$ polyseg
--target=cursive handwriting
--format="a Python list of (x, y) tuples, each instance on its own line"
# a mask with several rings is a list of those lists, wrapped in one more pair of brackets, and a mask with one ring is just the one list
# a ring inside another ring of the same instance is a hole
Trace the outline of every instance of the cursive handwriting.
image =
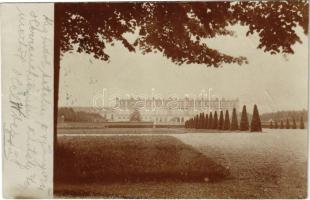
[(16, 169), (23, 175), (18, 185), (19, 193), (28, 190), (38, 190), (50, 193), (51, 190), (48, 181), (52, 181), (50, 168), (52, 155), (51, 145), (53, 136), (51, 123), (53, 106), (52, 101), (53, 97), (52, 92), (52, 80), (53, 64), (52, 60), (53, 32), (53, 20), (46, 15), (36, 11), (16, 6), (17, 22), (16, 31), (17, 35), (16, 42), (16, 47), (13, 54), (17, 58), (6, 70), (10, 71), (9, 76), (4, 83), (8, 85), (7, 95), (7, 116), (3, 123), (4, 137), (4, 158), (6, 163)]

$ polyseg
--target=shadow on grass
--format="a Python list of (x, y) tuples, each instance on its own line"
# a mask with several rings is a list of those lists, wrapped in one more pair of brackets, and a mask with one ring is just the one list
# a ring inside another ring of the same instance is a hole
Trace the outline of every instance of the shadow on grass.
[(89, 137), (81, 136), (67, 136), (58, 138), (58, 146), (55, 152), (55, 169), (54, 180), (56, 189), (58, 184), (77, 184), (98, 183), (127, 182), (160, 181), (186, 181), (184, 182), (220, 181), (229, 175), (229, 171), (222, 166), (217, 164), (190, 146), (171, 136), (162, 135), (150, 136), (93, 136)]

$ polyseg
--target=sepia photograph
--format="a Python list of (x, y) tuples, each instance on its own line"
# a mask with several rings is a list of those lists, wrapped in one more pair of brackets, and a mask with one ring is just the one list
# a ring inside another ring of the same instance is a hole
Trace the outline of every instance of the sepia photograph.
[(180, 198), (187, 199), (218, 199), (307, 198), (308, 128), (308, 58), (309, 2), (304, 0), (276, 1), (134, 2), (58, 3), (54, 5), (54, 143), (53, 194), (59, 198), (116, 198), (147, 199), (151, 198), (170, 199)]

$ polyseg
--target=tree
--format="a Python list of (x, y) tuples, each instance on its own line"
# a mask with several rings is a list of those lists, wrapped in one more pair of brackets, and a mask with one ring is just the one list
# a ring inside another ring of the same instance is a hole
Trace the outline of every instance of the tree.
[(293, 120), (292, 129), (296, 129), (297, 127), (296, 121), (294, 117)]
[(225, 118), (223, 129), (224, 130), (229, 130), (230, 128), (230, 122), (228, 109), (227, 111), (226, 109)]
[(305, 129), (304, 121), (302, 116), (301, 115), (300, 124), (300, 129)]
[(130, 117), (129, 121), (134, 122), (140, 122), (141, 120), (141, 115), (139, 111), (137, 110), (133, 111), (133, 112), (130, 116)]
[(197, 124), (196, 129), (199, 129), (200, 127), (200, 118), (201, 114), (197, 114)]
[(274, 128), (273, 123), (274, 122), (270, 121), (270, 125), (269, 128), (272, 129)]
[(213, 120), (212, 125), (213, 123), (212, 128), (213, 129), (217, 129), (218, 125), (218, 122), (217, 111), (214, 112)]
[(209, 118), (208, 120), (208, 114), (206, 114), (205, 117), (204, 125), (204, 129), (208, 129), (208, 122)]
[(189, 129), (190, 127), (191, 129), (191, 119), (188, 119), (185, 124), (185, 128)]
[(199, 127), (199, 117), (198, 113), (195, 117), (195, 129), (198, 129)]
[(280, 129), (284, 129), (284, 124), (282, 119), (280, 122)]
[(275, 127), (273, 128), (278, 129), (279, 127), (278, 126), (278, 122), (276, 120), (275, 122)]
[(200, 129), (200, 125), (202, 124), (200, 124), (201, 118), (201, 113), (197, 115), (197, 129)]
[(208, 129), (212, 129), (213, 127), (213, 119), (212, 112), (210, 112), (209, 117), (208, 125)]
[(237, 109), (233, 108), (232, 117), (230, 129), (231, 130), (233, 131), (238, 130), (238, 122), (236, 110)]
[(251, 132), (261, 132), (262, 130), (261, 122), (258, 110), (256, 103), (254, 106), (252, 119), (251, 124)]
[(199, 129), (203, 129), (204, 125), (204, 113), (200, 113), (199, 122)]
[(291, 119), (295, 118), (296, 122), (297, 124), (297, 120), (296, 119), (300, 119), (301, 116), (303, 116), (304, 120), (307, 121), (308, 113), (308, 111), (304, 109), (300, 110), (288, 110), (290, 111), (282, 110), (280, 111), (267, 113), (261, 114), (261, 120), (263, 121), (267, 121), (273, 119), (275, 121), (280, 121), (282, 119), (287, 118)]
[(190, 125), (189, 126), (191, 129), (194, 128), (194, 119), (192, 117), (190, 120)]
[(195, 120), (194, 116), (191, 120), (191, 128), (194, 129), (195, 127)]
[(248, 131), (249, 129), (249, 125), (247, 113), (246, 108), (246, 107), (244, 104), (242, 111), (242, 113), (240, 123), (240, 130), (243, 131)]
[(290, 123), (288, 118), (287, 117), (286, 124), (286, 129), (290, 129)]
[(217, 129), (222, 130), (224, 125), (224, 119), (223, 112), (221, 109), (220, 114), (220, 115)]
[[(54, 138), (54, 145), (57, 145), (57, 118), (59, 83), (60, 61), (63, 55), (68, 52), (76, 51), (80, 53), (84, 52), (104, 61), (109, 61), (109, 56), (106, 50), (107, 46), (112, 45), (117, 41), (121, 42), (128, 51), (133, 52), (140, 49), (142, 53), (159, 52), (165, 57), (177, 64), (203, 64), (209, 66), (219, 67), (224, 63), (236, 63), (240, 64), (247, 63), (246, 57), (236, 57), (228, 55), (211, 48), (203, 41), (207, 38), (214, 38), (220, 35), (234, 35), (227, 27), (238, 23), (248, 28), (247, 36), (258, 32), (259, 42), (258, 47), (271, 54), (284, 53), (294, 53), (291, 47), (297, 42), (301, 41), (295, 30), (298, 25), (308, 34), (308, 1), (303, 0), (295, 1), (289, 0), (287, 1), (265, 1), (261, 2), (251, 1), (229, 2), (158, 2), (86, 3), (55, 3), (54, 27), (55, 31), (54, 38)], [(133, 33), (138, 32), (137, 38), (132, 43), (125, 38), (126, 33)]]

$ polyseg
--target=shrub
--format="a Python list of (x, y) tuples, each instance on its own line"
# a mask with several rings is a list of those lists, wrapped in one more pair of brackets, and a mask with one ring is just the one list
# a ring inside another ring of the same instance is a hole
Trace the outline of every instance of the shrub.
[(297, 127), (296, 121), (294, 117), (293, 120), (292, 129), (296, 129)]
[(204, 113), (200, 113), (199, 120), (199, 129), (203, 129), (204, 127)]
[(213, 123), (213, 119), (212, 112), (210, 112), (209, 117), (208, 125), (208, 129), (212, 129)]
[(305, 127), (302, 115), (301, 117), (300, 124), (300, 129), (304, 129)]
[(280, 129), (284, 129), (284, 124), (282, 119), (280, 122)]
[(230, 128), (230, 122), (228, 109), (227, 111), (226, 109), (225, 118), (223, 129), (224, 130), (229, 130)]
[(205, 117), (204, 125), (204, 129), (208, 129), (208, 122), (209, 118), (208, 120), (208, 114), (206, 114)]
[(261, 122), (258, 110), (256, 103), (254, 106), (252, 119), (251, 124), (251, 132), (260, 132), (262, 131)]
[(249, 129), (249, 125), (247, 113), (246, 108), (246, 107), (244, 104), (242, 111), (242, 113), (240, 123), (240, 130), (243, 131), (248, 131)]
[(286, 129), (290, 129), (290, 123), (288, 118), (286, 121)]
[(224, 120), (223, 111), (220, 111), (220, 115), (217, 129), (222, 130), (224, 125)]
[(238, 130), (238, 122), (236, 110), (237, 109), (233, 108), (232, 117), (230, 129), (233, 131)]
[(217, 111), (214, 112), (213, 121), (212, 129), (217, 129), (218, 125), (218, 121), (217, 112)]

